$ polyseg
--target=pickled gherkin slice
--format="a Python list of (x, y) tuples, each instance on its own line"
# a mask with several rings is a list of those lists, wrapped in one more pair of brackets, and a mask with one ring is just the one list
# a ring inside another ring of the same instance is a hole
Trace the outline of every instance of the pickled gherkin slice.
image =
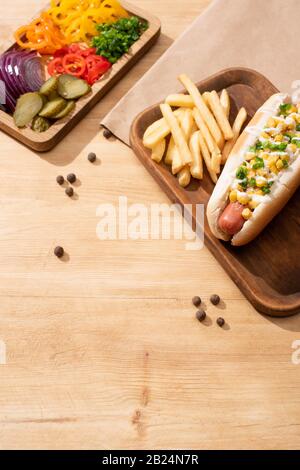
[(67, 101), (60, 97), (46, 103), (46, 104), (39, 113), (39, 116), (43, 117), (50, 118), (54, 116), (59, 113), (66, 107), (67, 103)]
[(58, 78), (56, 77), (51, 77), (44, 83), (40, 89), (40, 93), (46, 96), (49, 96), (52, 92), (56, 91), (58, 83)]
[(47, 97), (49, 101), (52, 101), (58, 98), (60, 98), (60, 97), (57, 92), (56, 90), (54, 91), (52, 91)]
[(36, 116), (33, 120), (31, 128), (35, 131), (38, 132), (43, 132), (47, 131), (50, 127), (50, 122), (45, 118), (38, 116)]
[(15, 111), (13, 116), (15, 123), (17, 127), (21, 128), (29, 124), (36, 115), (40, 112), (43, 107), (43, 100), (40, 93), (27, 93), (23, 95), (18, 99)]
[(44, 106), (48, 101), (48, 100), (46, 96), (40, 93), (41, 99), (42, 97), (43, 105)]
[(63, 74), (58, 79), (58, 92), (60, 96), (66, 99), (72, 100), (77, 99), (85, 95), (90, 92), (91, 88), (86, 81), (83, 80), (68, 74)]
[(57, 114), (53, 116), (52, 115), (52, 119), (61, 119), (65, 117), (73, 111), (75, 107), (75, 101), (68, 101), (67, 104), (64, 109)]

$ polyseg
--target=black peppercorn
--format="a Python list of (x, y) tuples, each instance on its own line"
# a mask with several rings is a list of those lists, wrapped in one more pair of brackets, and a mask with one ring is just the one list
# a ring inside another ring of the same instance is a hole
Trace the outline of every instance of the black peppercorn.
[(63, 247), (59, 246), (58, 246), (54, 249), (54, 253), (56, 257), (61, 258), (62, 258), (64, 254), (64, 250)]
[(74, 191), (72, 187), (67, 187), (69, 188), (66, 188), (65, 192), (67, 196), (71, 198), (74, 194)]
[(67, 178), (68, 182), (71, 184), (75, 183), (76, 181), (76, 175), (73, 173), (72, 173), (68, 175)]
[(103, 134), (104, 138), (108, 139), (112, 137), (113, 136), (112, 132), (108, 129), (104, 129)]
[(213, 305), (217, 305), (219, 304), (221, 299), (220, 298), (218, 295), (215, 294), (211, 296), (210, 299), (210, 300)]
[(218, 326), (223, 327), (225, 324), (225, 320), (221, 317), (220, 316), (217, 320), (217, 322)]
[(193, 305), (197, 307), (200, 306), (201, 302), (201, 298), (198, 296), (194, 296), (196, 297), (193, 297), (192, 301)]
[(58, 175), (60, 176), (57, 176), (56, 180), (59, 185), (63, 185), (64, 181), (65, 181), (63, 176), (62, 175)]
[(92, 152), (88, 154), (88, 160), (92, 163), (94, 163), (96, 161), (96, 157), (97, 158), (95, 153), (93, 152)]
[(197, 311), (196, 314), (196, 318), (201, 322), (205, 320), (206, 316), (206, 312), (202, 309), (201, 309)]

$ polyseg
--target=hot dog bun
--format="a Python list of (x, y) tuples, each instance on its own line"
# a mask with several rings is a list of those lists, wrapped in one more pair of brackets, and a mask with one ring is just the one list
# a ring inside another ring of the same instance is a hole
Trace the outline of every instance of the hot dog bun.
[(245, 157), (245, 151), (255, 143), (270, 117), (277, 113), (280, 105), (287, 102), (291, 102), (291, 98), (285, 94), (278, 93), (270, 97), (256, 113), (237, 141), (229, 157), (221, 175), (217, 183), (207, 206), (207, 216), (209, 225), (212, 232), (217, 238), (227, 241), (231, 240), (232, 245), (239, 246), (246, 244), (253, 240), (281, 210), (292, 196), (300, 184), (300, 157), (296, 158), (291, 164), (287, 170), (280, 173), (272, 188), (271, 193), (264, 196), (264, 200), (255, 210), (251, 219), (247, 220), (240, 231), (232, 237), (221, 230), (218, 224), (219, 218), (228, 203), (228, 195), (230, 187), (234, 179), (236, 170), (242, 163)]

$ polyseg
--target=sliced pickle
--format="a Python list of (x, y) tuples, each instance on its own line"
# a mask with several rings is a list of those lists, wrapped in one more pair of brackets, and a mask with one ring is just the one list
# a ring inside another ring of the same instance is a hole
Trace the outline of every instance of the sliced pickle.
[(48, 102), (48, 98), (44, 95), (40, 93), (40, 95), (43, 101), (43, 106), (46, 106), (44, 105)]
[(68, 74), (63, 74), (58, 79), (58, 92), (60, 96), (66, 99), (72, 100), (77, 99), (85, 95), (90, 92), (91, 88), (86, 81), (83, 80)]
[(73, 111), (75, 107), (75, 101), (68, 101), (67, 104), (64, 109), (57, 114), (53, 116), (52, 115), (52, 119), (61, 119), (65, 117)]
[(31, 128), (36, 132), (43, 132), (47, 131), (50, 127), (50, 123), (46, 118), (38, 116), (36, 116), (33, 120)]
[(39, 113), (39, 116), (49, 118), (51, 118), (62, 111), (68, 103), (62, 98), (60, 97), (46, 103), (46, 104)]
[(16, 126), (20, 128), (24, 127), (29, 124), (32, 120), (41, 110), (43, 106), (43, 100), (40, 93), (27, 93), (23, 95), (18, 99), (15, 111), (13, 116)]
[(60, 98), (60, 97), (56, 90), (54, 91), (53, 91), (49, 94), (47, 98), (48, 98), (49, 101), (52, 101), (58, 98)]
[(53, 92), (56, 91), (58, 84), (58, 78), (56, 77), (50, 77), (42, 86), (40, 89), (40, 93), (43, 95), (48, 96)]

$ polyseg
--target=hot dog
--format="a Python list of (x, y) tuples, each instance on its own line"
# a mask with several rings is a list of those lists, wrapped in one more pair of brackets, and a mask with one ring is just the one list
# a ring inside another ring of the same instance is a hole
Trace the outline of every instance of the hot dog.
[(226, 233), (233, 236), (241, 230), (245, 222), (245, 220), (242, 215), (243, 209), (244, 211), (244, 206), (237, 202), (229, 203), (221, 215), (218, 222), (221, 230)]
[(227, 241), (231, 241), (232, 245), (240, 246), (252, 241), (279, 212), (293, 195), (300, 183), (300, 103), (294, 103), (288, 95), (279, 93), (273, 96), (259, 109), (234, 146), (210, 199), (207, 209), (207, 216), (210, 228), (213, 233), (217, 238)]

